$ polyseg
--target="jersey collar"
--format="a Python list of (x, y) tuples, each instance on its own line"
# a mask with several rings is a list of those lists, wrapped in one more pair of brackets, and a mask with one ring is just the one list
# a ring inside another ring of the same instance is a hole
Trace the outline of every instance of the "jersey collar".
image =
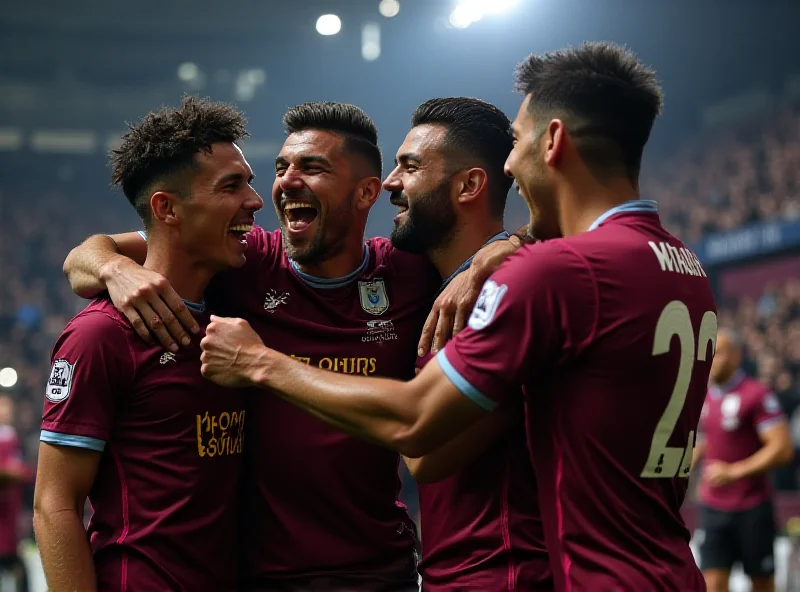
[[(454, 278), (467, 269), (468, 269), (472, 262), (475, 255), (474, 254), (464, 262), (443, 282), (438, 292), (441, 293)], [(500, 240), (505, 240), (511, 237), (507, 231), (502, 231), (495, 235), (485, 242), (481, 247), (481, 249), (487, 245)]]
[(619, 213), (642, 212), (657, 213), (658, 209), (657, 202), (650, 200), (643, 200), (638, 199), (634, 200), (630, 200), (612, 208), (604, 213), (595, 220), (587, 231), (593, 231), (609, 218)]
[(321, 289), (330, 289), (339, 288), (347, 285), (357, 278), (361, 276), (369, 265), (370, 255), (367, 245), (365, 244), (361, 263), (355, 270), (344, 276), (336, 278), (321, 278), (301, 271), (295, 261), (289, 258), (289, 261), (293, 270), (300, 279), (305, 283), (314, 288)]

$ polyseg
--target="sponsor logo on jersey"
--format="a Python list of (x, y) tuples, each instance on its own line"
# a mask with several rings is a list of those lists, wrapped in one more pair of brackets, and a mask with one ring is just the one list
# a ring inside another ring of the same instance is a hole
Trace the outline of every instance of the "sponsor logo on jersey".
[(274, 313), (279, 306), (288, 302), (290, 295), (288, 292), (278, 292), (274, 289), (270, 289), (265, 296), (264, 305), (264, 309), (270, 314)]
[(393, 340), (397, 340), (398, 336), (395, 332), (395, 328), (391, 320), (373, 320), (366, 322), (366, 335), (361, 338), (362, 342), (381, 342)]

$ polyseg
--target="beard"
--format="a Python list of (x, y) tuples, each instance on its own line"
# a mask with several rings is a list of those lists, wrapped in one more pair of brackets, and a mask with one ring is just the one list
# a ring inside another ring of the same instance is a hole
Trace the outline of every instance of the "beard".
[(450, 180), (447, 179), (434, 189), (422, 194), (411, 200), (403, 193), (409, 208), (404, 220), (395, 225), (390, 236), (393, 246), (403, 251), (416, 254), (424, 254), (441, 247), (449, 242), (455, 230), (456, 224), (456, 213), (449, 198)]
[(281, 225), (282, 242), (287, 256), (301, 266), (315, 265), (326, 261), (339, 254), (344, 250), (353, 225), (353, 206), (355, 195), (355, 191), (344, 202), (333, 208), (329, 208), (324, 214), (320, 208), (317, 221), (318, 227), (310, 243), (303, 245), (295, 245), (291, 243), (285, 224)]

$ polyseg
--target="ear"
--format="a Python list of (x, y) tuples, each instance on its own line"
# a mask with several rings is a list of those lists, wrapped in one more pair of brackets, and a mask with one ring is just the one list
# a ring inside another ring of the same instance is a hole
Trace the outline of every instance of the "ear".
[(474, 202), (484, 191), (488, 184), (488, 177), (484, 169), (478, 168), (472, 168), (459, 174), (457, 180), (458, 195), (457, 196), (458, 202), (462, 204), (467, 203)]
[(565, 147), (567, 139), (566, 134), (566, 130), (563, 121), (559, 119), (554, 119), (549, 122), (546, 132), (543, 134), (544, 150), (544, 155), (545, 163), (549, 166), (554, 166)]
[(153, 194), (150, 199), (150, 205), (154, 220), (158, 220), (169, 226), (177, 226), (179, 218), (174, 208), (179, 201), (174, 194), (162, 191), (158, 191)]
[(380, 194), (382, 185), (380, 179), (376, 177), (370, 177), (361, 181), (357, 187), (355, 199), (356, 208), (360, 210), (369, 210), (375, 202)]

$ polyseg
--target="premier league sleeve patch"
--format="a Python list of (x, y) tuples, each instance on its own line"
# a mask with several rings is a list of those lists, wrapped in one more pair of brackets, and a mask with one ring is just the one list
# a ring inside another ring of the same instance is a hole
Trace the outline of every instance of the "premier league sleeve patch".
[(53, 403), (57, 403), (66, 399), (70, 394), (75, 364), (70, 363), (65, 359), (61, 358), (54, 361), (50, 375), (46, 387), (46, 398)]
[(500, 303), (508, 288), (505, 284), (499, 286), (494, 280), (488, 280), (483, 286), (472, 312), (467, 325), (474, 330), (480, 330), (490, 324), (494, 317)]

